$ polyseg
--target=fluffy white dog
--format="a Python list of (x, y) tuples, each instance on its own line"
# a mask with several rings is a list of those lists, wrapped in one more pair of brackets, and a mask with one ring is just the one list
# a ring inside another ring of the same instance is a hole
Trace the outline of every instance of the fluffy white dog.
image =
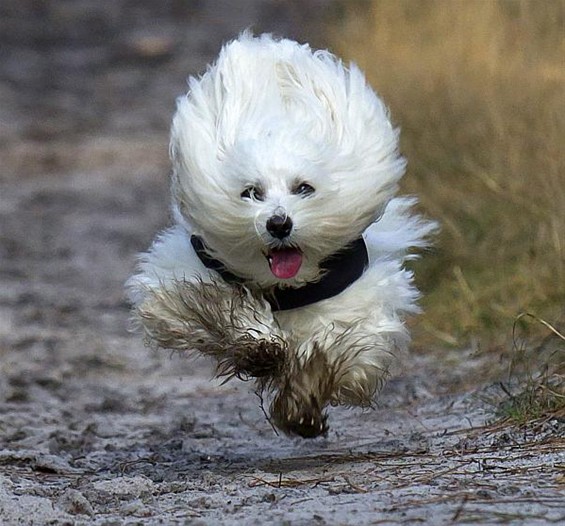
[(190, 78), (188, 95), (180, 98), (173, 122), (170, 151), (173, 163), (172, 193), (175, 224), (159, 235), (148, 252), (141, 256), (137, 273), (127, 283), (136, 314), (148, 338), (162, 348), (200, 352), (218, 360), (218, 374), (256, 380), (259, 389), (270, 392), (272, 423), (287, 433), (313, 438), (328, 431), (324, 408), (329, 404), (369, 406), (386, 376), (394, 351), (405, 347), (409, 339), (402, 317), (418, 311), (411, 272), (403, 268), (412, 247), (422, 247), (435, 225), (409, 213), (414, 199), (393, 198), (406, 164), (398, 152), (398, 132), (390, 123), (388, 112), (355, 65), (347, 67), (328, 51), (313, 51), (306, 45), (245, 33), (223, 48), (218, 59), (201, 78)]

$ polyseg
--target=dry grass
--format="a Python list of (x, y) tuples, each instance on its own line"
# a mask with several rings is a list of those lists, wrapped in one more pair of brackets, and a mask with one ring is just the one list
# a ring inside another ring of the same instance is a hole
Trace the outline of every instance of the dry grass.
[[(508, 423), (519, 426), (542, 426), (551, 421), (565, 422), (565, 336), (545, 320), (524, 312), (516, 320), (513, 332), (513, 354), (508, 372), (508, 381), (498, 384), (504, 396), (495, 401), (496, 413), (499, 418), (499, 423)], [(533, 348), (518, 336), (519, 325), (523, 320), (538, 324), (549, 333), (539, 346)]]
[(527, 310), (558, 324), (564, 315), (565, 293), (565, 4), (563, 0), (532, 1), (456, 0), (379, 0), (342, 2), (338, 19), (330, 28), (331, 47), (341, 56), (355, 60), (367, 73), (369, 79), (390, 106), (394, 120), (402, 127), (402, 148), (410, 163), (404, 190), (419, 195), (424, 211), (444, 225), (436, 251), (417, 266), (427, 314), (419, 324), (426, 333), (419, 336), (421, 342), (440, 341), (459, 346), (472, 336), (479, 335), (484, 346), (510, 338), (512, 323), (518, 313)]

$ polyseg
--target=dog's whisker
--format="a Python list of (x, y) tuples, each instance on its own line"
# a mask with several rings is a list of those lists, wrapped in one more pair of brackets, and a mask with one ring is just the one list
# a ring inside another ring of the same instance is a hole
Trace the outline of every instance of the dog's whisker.
[(260, 220), (261, 212), (259, 209), (255, 214), (253, 221), (253, 225), (258, 238), (262, 240), (264, 239), (264, 235), (267, 235), (262, 230), (259, 225)]
[(252, 235), (248, 237), (242, 237), (242, 239), (238, 242), (231, 244), (229, 249), (227, 252), (228, 254), (232, 254), (238, 250), (240, 248), (244, 246), (252, 246), (255, 239)]

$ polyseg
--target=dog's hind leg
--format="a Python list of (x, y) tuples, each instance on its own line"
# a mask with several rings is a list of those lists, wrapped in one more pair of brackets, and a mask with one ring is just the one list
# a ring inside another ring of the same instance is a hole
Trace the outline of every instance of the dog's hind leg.
[(283, 367), (286, 357), (287, 343), (284, 335), (272, 315), (270, 307), (266, 301), (256, 297), (246, 288), (218, 282), (201, 282), (176, 281), (164, 287), (147, 291), (145, 299), (136, 310), (148, 340), (163, 348), (182, 351), (198, 351), (215, 359), (219, 376), (246, 378), (263, 378), (276, 376)]

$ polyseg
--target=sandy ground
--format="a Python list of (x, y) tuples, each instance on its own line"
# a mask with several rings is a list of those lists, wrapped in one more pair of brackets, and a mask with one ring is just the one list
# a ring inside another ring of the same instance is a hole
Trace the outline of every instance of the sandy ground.
[[(536, 428), (520, 429), (485, 424), (493, 418), (493, 390), (478, 379), (489, 364), (469, 351), (413, 353), (402, 373), (388, 384), (375, 411), (331, 409), (331, 430), (326, 438), (309, 441), (278, 436), (268, 424), (251, 386), (237, 381), (220, 386), (207, 362), (145, 348), (140, 336), (128, 333), (128, 307), (123, 298), (123, 283), (133, 268), (135, 254), (147, 246), (157, 229), (167, 225), (167, 130), (175, 96), (182, 92), (186, 73), (199, 70), (216, 52), (220, 42), (248, 25), (300, 35), (297, 22), (323, 1), (292, 8), (281, 2), (165, 2), (158, 8), (142, 1), (125, 23), (121, 3), (78, 1), (74, 3), (6, 2), (0, 10), (4, 38), (0, 66), (0, 154), (3, 163), (0, 188), (0, 524), (68, 525), (169, 524), (426, 524), (477, 523), (544, 524), (565, 521), (565, 423), (551, 420)], [(58, 31), (37, 30), (46, 15)]]

